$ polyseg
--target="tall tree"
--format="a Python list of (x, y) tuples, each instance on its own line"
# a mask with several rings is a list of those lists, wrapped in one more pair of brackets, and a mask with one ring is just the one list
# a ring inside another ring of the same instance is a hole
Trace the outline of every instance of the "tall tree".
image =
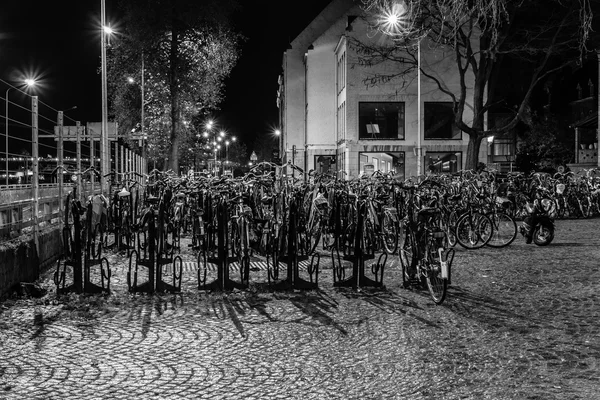
[[(416, 43), (420, 41), (431, 49), (451, 54), (455, 62), (455, 73), (459, 79), (459, 91), (453, 90), (439, 73), (420, 67), (422, 75), (434, 82), (453, 104), (454, 124), (469, 136), (465, 168), (472, 169), (477, 166), (479, 148), (485, 137), (504, 133), (515, 127), (519, 121), (526, 120), (530, 101), (534, 91), (549, 75), (575, 62), (598, 43), (592, 39), (592, 19), (599, 2), (587, 0), (363, 0), (364, 18), (374, 32), (381, 33), (384, 40), (374, 40), (354, 36), (350, 42), (358, 54), (358, 62), (366, 67), (392, 62), (396, 65), (390, 72), (372, 74), (364, 81), (368, 85), (377, 85), (397, 79), (413, 79), (415, 70), (419, 67)], [(517, 59), (526, 67), (527, 75), (523, 82), (523, 89), (509, 119), (491, 129), (485, 127), (485, 116), (497, 99), (493, 93), (502, 81), (501, 67), (504, 60)], [(473, 118), (466, 118), (465, 109), (472, 108)]]
[[(129, 133), (141, 114), (141, 81), (142, 61), (144, 66), (144, 130), (148, 137), (150, 157), (169, 158), (164, 167), (179, 172), (179, 152), (190, 134), (194, 133), (191, 122), (194, 116), (215, 110), (223, 98), (225, 78), (229, 75), (239, 56), (242, 37), (232, 29), (229, 18), (238, 5), (234, 0), (131, 0), (122, 3), (123, 22), (114, 28), (120, 33), (114, 38), (109, 57), (109, 86), (112, 102), (112, 111), (121, 128), (121, 133)], [(127, 84), (126, 76), (135, 77), (138, 85)]]

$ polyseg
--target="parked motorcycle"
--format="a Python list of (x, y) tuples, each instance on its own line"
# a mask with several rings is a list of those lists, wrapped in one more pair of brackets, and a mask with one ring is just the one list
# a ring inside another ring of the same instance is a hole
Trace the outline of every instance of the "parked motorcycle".
[(525, 237), (528, 244), (532, 242), (539, 246), (545, 246), (550, 244), (554, 238), (555, 228), (554, 221), (557, 213), (555, 201), (549, 197), (546, 189), (538, 188), (533, 202), (527, 202), (526, 207), (527, 215), (524, 219), (521, 228), (521, 234)]

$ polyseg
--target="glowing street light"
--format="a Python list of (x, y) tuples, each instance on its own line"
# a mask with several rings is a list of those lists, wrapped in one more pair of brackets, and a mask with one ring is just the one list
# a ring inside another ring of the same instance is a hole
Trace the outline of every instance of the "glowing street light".
[(234, 135), (231, 139), (231, 142), (230, 140), (226, 140), (225, 142), (226, 148), (226, 165), (230, 164), (229, 163), (228, 154), (228, 148), (230, 144), (236, 141), (236, 137)]
[[(14, 87), (10, 86), (5, 93), (5, 143), (6, 147), (5, 152), (6, 183), (7, 187), (9, 184), (9, 159), (8, 155), (9, 147), (9, 119), (8, 115), (9, 105), (8, 97), (9, 91)], [(28, 78), (23, 81), (27, 87), (35, 86), (36, 82), (34, 79)]]
[[(101, 177), (100, 175), (101, 189), (102, 193), (106, 195), (108, 193), (108, 189), (105, 176), (110, 168), (110, 154), (108, 136), (108, 113), (107, 90), (107, 63), (106, 50), (107, 42), (109, 43), (110, 36), (114, 31), (106, 23), (105, 4), (106, 0), (101, 0), (101, 74), (102, 102), (102, 116), (101, 141)], [(109, 154), (105, 153), (109, 150)]]
[[(406, 6), (404, 1), (394, 1), (391, 6), (382, 12), (381, 18), (378, 22), (382, 28), (382, 32), (388, 36), (400, 36), (403, 38), (412, 32), (409, 23), (409, 11)], [(421, 129), (421, 40), (421, 36), (417, 40), (417, 143), (416, 147), (417, 153), (417, 176), (421, 176), (422, 164)]]

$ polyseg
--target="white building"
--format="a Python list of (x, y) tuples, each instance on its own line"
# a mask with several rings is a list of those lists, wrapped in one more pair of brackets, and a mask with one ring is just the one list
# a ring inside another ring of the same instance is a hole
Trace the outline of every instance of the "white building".
[[(283, 162), (292, 163), (306, 170), (327, 171), (344, 171), (347, 179), (355, 177), (366, 171), (379, 170), (383, 172), (393, 171), (398, 175), (407, 177), (417, 174), (417, 154), (420, 146), (422, 155), (420, 169), (422, 175), (434, 167), (435, 172), (451, 173), (464, 167), (468, 136), (453, 125), (452, 104), (450, 98), (438, 89), (437, 85), (422, 74), (420, 81), (421, 123), (418, 122), (418, 96), (417, 73), (406, 81), (395, 80), (383, 85), (367, 87), (364, 80), (378, 71), (399, 67), (390, 63), (373, 67), (358, 66), (356, 51), (348, 39), (354, 37), (362, 40), (391, 40), (380, 35), (367, 35), (366, 21), (356, 17), (362, 14), (359, 1), (347, 0), (333, 0), (292, 42), (283, 55), (282, 66), (283, 72), (279, 79), (278, 104), (280, 111), (280, 152)], [(449, 89), (457, 93), (460, 88), (452, 51), (431, 50), (426, 40), (422, 40), (420, 62), (422, 70), (440, 77)], [(487, 145), (483, 144), (480, 150), (480, 160), (487, 160)], [(467, 108), (464, 119), (468, 122), (469, 117)]]

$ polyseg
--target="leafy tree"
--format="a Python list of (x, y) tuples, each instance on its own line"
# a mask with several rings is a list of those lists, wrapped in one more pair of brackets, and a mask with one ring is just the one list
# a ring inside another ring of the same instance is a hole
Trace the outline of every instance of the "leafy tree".
[(544, 117), (538, 120), (533, 116), (529, 131), (525, 134), (517, 149), (516, 156), (516, 165), (517, 169), (528, 174), (531, 170), (547, 172), (555, 172), (557, 167), (571, 162), (573, 157), (572, 145), (563, 134), (560, 123), (556, 118), (550, 117)]
[[(197, 133), (192, 122), (194, 116), (205, 115), (217, 108), (223, 98), (224, 82), (238, 59), (242, 37), (231, 28), (229, 18), (237, 6), (234, 0), (131, 0), (126, 2), (121, 2), (123, 14), (122, 29), (115, 27), (120, 33), (113, 41), (109, 57), (109, 86), (112, 102), (112, 110), (123, 134), (128, 134), (139, 123), (141, 112), (141, 66), (144, 65), (144, 130), (148, 137), (149, 158), (169, 160), (165, 167), (179, 172), (180, 149), (184, 149), (190, 135)], [(137, 85), (127, 83), (128, 76), (134, 77)]]
[[(592, 18), (600, 4), (589, 0), (525, 0), (521, 1), (499, 0), (363, 0), (365, 19), (374, 32), (383, 34), (381, 40), (368, 40), (358, 37), (349, 40), (358, 55), (358, 62), (366, 67), (391, 62), (396, 66), (387, 72), (374, 74), (365, 79), (366, 85), (376, 85), (398, 79), (414, 79), (414, 72), (418, 66), (416, 42), (421, 41), (423, 46), (450, 54), (454, 61), (454, 76), (459, 78), (459, 89), (455, 90), (435, 72), (421, 67), (422, 75), (435, 83), (453, 104), (454, 124), (469, 136), (466, 160), (466, 169), (476, 168), (480, 144), (485, 137), (505, 133), (527, 118), (527, 113), (534, 90), (550, 75), (578, 61), (597, 39), (592, 37)], [(486, 129), (485, 116), (498, 100), (494, 91), (503, 83), (502, 68), (511, 68), (510, 61), (519, 60), (524, 78), (520, 95), (513, 108), (512, 117), (502, 126)], [(472, 120), (466, 118), (465, 111), (469, 107), (473, 112)]]

